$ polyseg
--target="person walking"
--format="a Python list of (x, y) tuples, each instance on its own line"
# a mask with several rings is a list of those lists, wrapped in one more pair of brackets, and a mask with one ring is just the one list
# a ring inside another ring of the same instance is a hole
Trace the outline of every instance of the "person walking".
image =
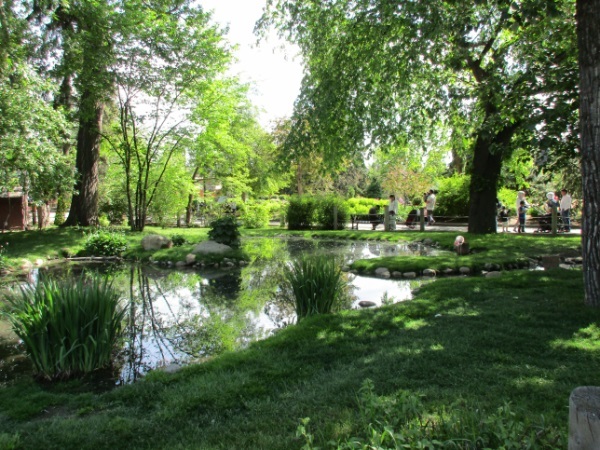
[(396, 217), (398, 213), (398, 202), (395, 197), (392, 193), (389, 197), (388, 212), (389, 216), (389, 220), (388, 231), (396, 231)]
[(427, 219), (428, 225), (433, 225), (435, 222), (433, 215), (434, 210), (436, 201), (436, 197), (435, 192), (432, 188), (428, 194), (426, 201)]
[(570, 212), (572, 204), (572, 199), (566, 188), (561, 190), (560, 208), (560, 212), (562, 220), (562, 231), (566, 232), (570, 232)]

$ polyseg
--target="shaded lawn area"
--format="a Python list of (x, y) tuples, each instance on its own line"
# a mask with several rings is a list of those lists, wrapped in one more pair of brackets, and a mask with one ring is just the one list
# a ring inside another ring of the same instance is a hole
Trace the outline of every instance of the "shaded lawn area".
[(455, 408), (484, 411), (489, 415), (508, 402), (515, 412), (517, 419), (545, 417), (546, 426), (556, 428), (562, 437), (555, 448), (566, 448), (569, 394), (576, 386), (600, 384), (600, 311), (583, 306), (582, 274), (578, 271), (555, 270), (544, 272), (514, 271), (490, 280), (482, 277), (441, 279), (421, 287), (414, 300), (373, 310), (353, 311), (316, 317), (285, 329), (272, 338), (253, 344), (244, 351), (228, 354), (170, 375), (156, 371), (139, 383), (102, 393), (80, 381), (44, 387), (28, 381), (0, 388), (0, 444), (13, 438), (20, 448), (77, 449), (152, 448), (229, 448), (278, 449), (300, 448), (303, 442), (294, 435), (301, 418), (310, 417), (310, 430), (319, 446), (331, 449), (327, 442), (365, 435), (365, 424), (357, 405), (357, 394), (365, 379), (372, 380), (376, 395), (389, 399), (406, 391), (422, 397), (424, 414), (435, 414)]

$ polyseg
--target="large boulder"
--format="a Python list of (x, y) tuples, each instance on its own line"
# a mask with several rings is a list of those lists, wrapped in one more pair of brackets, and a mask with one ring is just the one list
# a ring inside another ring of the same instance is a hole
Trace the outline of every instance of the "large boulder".
[(164, 236), (156, 234), (151, 234), (143, 237), (141, 244), (144, 250), (148, 251), (149, 250), (157, 250), (165, 248), (170, 248), (173, 246), (173, 242), (168, 238)]
[(210, 241), (205, 241), (198, 244), (193, 248), (192, 253), (197, 254), (222, 254), (232, 250), (230, 246), (223, 244), (218, 243), (214, 241), (208, 240)]

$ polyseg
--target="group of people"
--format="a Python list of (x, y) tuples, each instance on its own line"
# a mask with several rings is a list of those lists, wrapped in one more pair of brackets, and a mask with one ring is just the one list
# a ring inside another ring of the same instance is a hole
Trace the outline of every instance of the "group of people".
[[(424, 194), (426, 216), (425, 216), (427, 225), (431, 225), (435, 222), (433, 214), (436, 202), (436, 196), (435, 191), (432, 189)], [(388, 212), (390, 219), (388, 225), (388, 230), (393, 232), (396, 228), (396, 216), (398, 215), (399, 207), (399, 203), (394, 194), (389, 194)], [(376, 205), (369, 209), (370, 220), (372, 225), (374, 231), (381, 222), (379, 218), (380, 205)], [(410, 228), (414, 228), (416, 220), (419, 216), (419, 210), (415, 209), (409, 212), (406, 222), (406, 225)]]
[[(566, 189), (562, 189), (560, 198), (553, 191), (546, 194), (547, 199), (544, 205), (546, 214), (540, 218), (540, 231), (550, 231), (550, 218), (554, 207), (559, 211), (562, 224), (559, 231), (569, 232), (571, 228), (571, 222), (570, 222), (572, 203), (572, 198)], [(525, 233), (526, 214), (531, 205), (526, 201), (526, 195), (524, 191), (518, 191), (516, 202), (517, 219), (515, 223), (512, 232)], [(499, 220), (502, 227), (502, 232), (509, 232), (509, 211), (505, 206), (501, 206), (499, 213)]]

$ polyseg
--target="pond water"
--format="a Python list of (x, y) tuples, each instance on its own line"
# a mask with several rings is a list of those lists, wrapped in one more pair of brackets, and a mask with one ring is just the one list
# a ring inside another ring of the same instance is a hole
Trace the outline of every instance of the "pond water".
[[(121, 291), (127, 308), (125, 342), (121, 355), (122, 366), (117, 384), (131, 383), (149, 371), (157, 368), (190, 363), (230, 350), (241, 348), (253, 341), (265, 338), (279, 329), (295, 322), (294, 306), (280, 296), (279, 283), (284, 263), (305, 254), (326, 254), (346, 265), (355, 260), (384, 256), (419, 255), (435, 255), (437, 250), (417, 244), (394, 244), (381, 242), (286, 238), (273, 238), (251, 238), (244, 241), (244, 249), (251, 259), (251, 263), (243, 268), (200, 270), (195, 269), (177, 270), (161, 268), (155, 265), (128, 264), (112, 265), (99, 264), (71, 265), (67, 271), (64, 267), (43, 269), (56, 275), (77, 277), (84, 270), (109, 274), (113, 279), (113, 285)], [(412, 288), (421, 281), (391, 280), (366, 277), (345, 273), (348, 285), (347, 308), (360, 308), (359, 303), (367, 301), (376, 306), (410, 299)], [(0, 383), (30, 369), (17, 342), (5, 322), (0, 322)], [(33, 271), (28, 280), (35, 283), (40, 273)]]

